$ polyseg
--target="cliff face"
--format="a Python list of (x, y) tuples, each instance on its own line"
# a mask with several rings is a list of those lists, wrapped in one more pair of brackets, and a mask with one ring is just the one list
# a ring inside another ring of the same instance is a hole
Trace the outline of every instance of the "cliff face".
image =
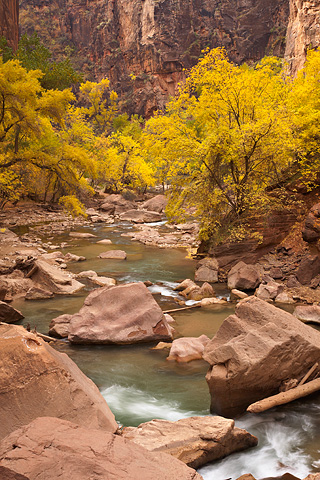
[(320, 4), (319, 0), (290, 0), (290, 13), (287, 34), (287, 40), (286, 44), (285, 57), (289, 65), (290, 73), (296, 75), (297, 71), (303, 66), (308, 48), (317, 48), (320, 44)]
[(277, 0), (61, 0), (20, 0), (21, 32), (31, 33), (35, 30), (58, 58), (71, 51), (76, 67), (97, 81), (106, 76), (111, 80), (112, 87), (119, 93), (127, 111), (150, 116), (155, 109), (163, 107), (169, 96), (174, 94), (177, 84), (185, 77), (184, 68), (188, 69), (196, 63), (203, 49), (207, 47), (225, 46), (231, 59), (237, 62), (256, 60), (268, 53), (284, 55), (285, 38), (289, 9), (288, 1)]
[(7, 40), (10, 46), (15, 50), (18, 46), (19, 28), (18, 24), (19, 10), (19, 0), (0, 0), (0, 36), (4, 36)]

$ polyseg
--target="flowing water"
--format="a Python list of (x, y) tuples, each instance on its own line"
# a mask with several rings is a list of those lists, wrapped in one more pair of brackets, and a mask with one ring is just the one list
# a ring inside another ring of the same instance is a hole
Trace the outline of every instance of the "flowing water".
[[(195, 361), (184, 365), (166, 361), (167, 351), (152, 350), (150, 345), (122, 346), (69, 346), (66, 342), (59, 349), (69, 354), (78, 365), (98, 386), (120, 424), (134, 426), (154, 418), (176, 420), (194, 415), (209, 415), (210, 399), (205, 379), (207, 364), (202, 361)], [(236, 420), (237, 426), (246, 429), (259, 438), (259, 446), (242, 453), (238, 453), (199, 469), (199, 473), (207, 480), (235, 479), (245, 473), (252, 473), (257, 479), (279, 476), (288, 471), (301, 479), (311, 472), (320, 472), (320, 395), (314, 395), (305, 399), (258, 415), (246, 414)], [(150, 288), (163, 310), (176, 308), (174, 286), (184, 278), (193, 278), (195, 262), (187, 257), (183, 249), (161, 249), (145, 246), (121, 235), (132, 228), (128, 223), (81, 229), (95, 234), (96, 238), (78, 240), (64, 235), (53, 238), (54, 245), (63, 242), (68, 244), (62, 251), (86, 256), (86, 261), (68, 265), (73, 272), (92, 269), (102, 275), (116, 278), (119, 283), (150, 280), (157, 283)], [(14, 301), (14, 306), (25, 314), (24, 325), (28, 323), (42, 333), (47, 333), (50, 320), (63, 313), (74, 313), (78, 311), (92, 286), (88, 282), (84, 291), (74, 296), (58, 296), (51, 300), (29, 302), (20, 300)], [(174, 314), (176, 336), (214, 335), (226, 316), (233, 312), (233, 307), (220, 307), (212, 309), (193, 309)], [(111, 249), (124, 249), (127, 253), (127, 261), (97, 259), (99, 253)], [(109, 238), (113, 245), (100, 245), (95, 243), (102, 238)], [(218, 295), (227, 295), (225, 287), (218, 285)]]

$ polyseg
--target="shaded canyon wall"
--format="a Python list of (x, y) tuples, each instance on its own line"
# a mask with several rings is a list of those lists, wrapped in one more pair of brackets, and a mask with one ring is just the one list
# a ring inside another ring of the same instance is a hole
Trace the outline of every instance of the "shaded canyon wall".
[(6, 38), (10, 46), (11, 46), (15, 51), (18, 45), (19, 31), (18, 20), (19, 22), (19, 0), (0, 0), (0, 35)]

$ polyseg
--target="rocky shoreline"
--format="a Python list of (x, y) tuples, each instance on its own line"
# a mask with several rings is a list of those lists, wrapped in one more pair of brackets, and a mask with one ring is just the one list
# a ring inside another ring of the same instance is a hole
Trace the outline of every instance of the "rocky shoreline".
[[(229, 416), (244, 410), (251, 403), (278, 391), (279, 387), (294, 388), (318, 357), (320, 346), (319, 334), (301, 322), (320, 323), (320, 257), (305, 244), (299, 249), (281, 245), (274, 247), (253, 264), (247, 264), (237, 256), (227, 270), (219, 265), (219, 259), (209, 256), (199, 260), (194, 279), (187, 279), (177, 286), (181, 308), (187, 300), (193, 300), (206, 309), (233, 302), (237, 304), (236, 313), (225, 320), (216, 336), (211, 340), (205, 336), (174, 339), (174, 319), (162, 312), (145, 285), (141, 282), (117, 286), (114, 279), (100, 276), (94, 271), (84, 271), (77, 275), (68, 272), (68, 262), (81, 262), (85, 258), (58, 251), (68, 243), (53, 244), (54, 236), (69, 231), (72, 238), (94, 237), (82, 228), (96, 223), (131, 222), (136, 230), (128, 234), (134, 240), (164, 248), (183, 247), (194, 253), (198, 245), (196, 223), (172, 226), (165, 226), (163, 213), (166, 201), (162, 194), (148, 200), (128, 200), (119, 195), (108, 195), (87, 210), (87, 218), (73, 219), (63, 212), (36, 205), (19, 206), (0, 215), (0, 321), (1, 363), (6, 385), (2, 388), (3, 416), (0, 450), (0, 471), (6, 478), (49, 479), (45, 469), (57, 461), (63, 478), (86, 479), (93, 464), (93, 457), (88, 452), (94, 449), (94, 460), (99, 470), (98, 478), (109, 478), (107, 472), (117, 472), (117, 478), (174, 479), (201, 479), (193, 469), (236, 451), (255, 446), (258, 440), (246, 431), (238, 432), (233, 421), (219, 417), (191, 417), (185, 421), (171, 422), (156, 420), (135, 428), (120, 429), (98, 389), (87, 379), (67, 356), (57, 352), (35, 334), (27, 332), (23, 327), (5, 324), (21, 321), (22, 314), (11, 307), (10, 302), (18, 296), (31, 300), (50, 298), (54, 295), (72, 295), (85, 287), (80, 279), (87, 278), (98, 287), (89, 294), (81, 310), (76, 315), (62, 315), (50, 323), (50, 335), (68, 339), (73, 343), (96, 344), (120, 344), (158, 341), (169, 342), (159, 348), (170, 348), (169, 361), (188, 362), (201, 358), (210, 364), (207, 379), (211, 395), (213, 412)], [(249, 372), (246, 354), (240, 352), (244, 342), (244, 353), (253, 345), (249, 363), (252, 370), (249, 385), (239, 381), (239, 371)], [(216, 297), (214, 284), (226, 279), (231, 299)], [(261, 373), (264, 364), (275, 364), (277, 374), (263, 380)], [(295, 317), (272, 305), (296, 304)], [(317, 231), (318, 223), (305, 220), (305, 230)], [(296, 357), (288, 362), (295, 368), (284, 367), (283, 356), (289, 358), (290, 350)], [(160, 440), (165, 438), (164, 447), (158, 446), (155, 433), (161, 427)], [(125, 260), (124, 251), (111, 250), (119, 261)], [(123, 472), (121, 459), (129, 456), (132, 460)], [(71, 455), (77, 458), (78, 468), (69, 469)], [(260, 357), (255, 364), (256, 348), (251, 335), (256, 337)], [(45, 452), (44, 463), (36, 461), (37, 451)], [(274, 329), (283, 326), (285, 332), (279, 332), (275, 348)], [(319, 474), (309, 475), (308, 480), (319, 480)], [(29, 232), (23, 232), (18, 228), (29, 224)], [(112, 455), (105, 450), (104, 444), (112, 446)], [(312, 233), (312, 245), (318, 245), (317, 237)], [(138, 465), (142, 462), (147, 470), (142, 474)], [(233, 401), (229, 406), (223, 399), (232, 397)], [(307, 358), (299, 357), (296, 352), (302, 350)], [(262, 357), (261, 341), (266, 346)], [(105, 317), (110, 320), (106, 330)], [(256, 380), (261, 377), (261, 389)], [(96, 438), (94, 448), (90, 439)], [(35, 399), (34, 391), (41, 392)], [(251, 319), (246, 327), (247, 316)]]

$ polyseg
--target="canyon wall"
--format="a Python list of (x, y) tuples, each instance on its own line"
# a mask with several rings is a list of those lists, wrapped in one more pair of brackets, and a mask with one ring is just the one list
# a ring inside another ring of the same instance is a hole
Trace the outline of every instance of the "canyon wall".
[(19, 0), (0, 0), (0, 37), (3, 36), (7, 39), (9, 45), (15, 50), (18, 46), (19, 30), (18, 24), (19, 12)]
[(163, 107), (169, 96), (174, 94), (178, 83), (185, 77), (185, 71), (195, 64), (204, 48), (221, 46), (225, 47), (231, 59), (237, 62), (254, 61), (267, 54), (284, 55), (285, 38), (289, 12), (289, 0), (97, 0), (20, 0), (21, 32), (30, 34), (35, 30), (54, 53), (57, 58), (70, 54), (77, 68), (89, 78), (99, 80), (106, 76), (110, 79), (113, 88), (119, 93), (123, 107), (130, 113), (137, 113), (148, 116), (155, 110)]
[(319, 0), (290, 0), (290, 13), (287, 34), (285, 57), (289, 65), (290, 72), (292, 75), (296, 75), (297, 71), (302, 68), (305, 61), (308, 48), (317, 48), (320, 44), (320, 4)]

